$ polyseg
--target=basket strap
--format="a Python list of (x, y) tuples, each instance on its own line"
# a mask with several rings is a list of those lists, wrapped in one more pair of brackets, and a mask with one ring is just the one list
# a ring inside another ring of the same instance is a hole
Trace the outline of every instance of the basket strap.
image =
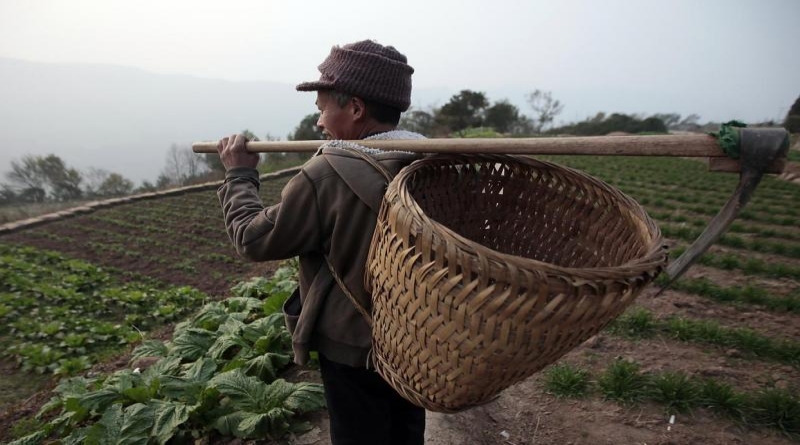
[(393, 175), (373, 157), (362, 151), (345, 145), (335, 147), (355, 154), (360, 157), (378, 171), (386, 180), (387, 184), (392, 181)]
[(362, 315), (369, 326), (372, 327), (373, 323), (371, 315), (367, 309), (363, 307), (353, 294), (350, 291), (336, 271), (332, 263), (327, 255), (324, 256), (330, 272), (342, 291), (353, 304), (358, 312)]
[[(349, 289), (336, 271), (328, 256), (324, 255), (327, 264), (330, 272), (342, 291), (354, 305), (356, 309), (364, 318), (371, 328), (373, 324), (370, 312), (364, 307), (360, 303)], [(336, 147), (342, 149), (357, 155), (378, 171), (386, 180), (387, 184), (392, 181), (393, 175), (373, 157), (357, 149), (346, 146)]]

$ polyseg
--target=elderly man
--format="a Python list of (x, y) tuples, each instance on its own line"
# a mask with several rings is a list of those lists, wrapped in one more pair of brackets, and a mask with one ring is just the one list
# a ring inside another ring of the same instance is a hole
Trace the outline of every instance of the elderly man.
[[(370, 328), (352, 300), (367, 308), (371, 307), (371, 296), (363, 287), (365, 262), (386, 182), (385, 173), (393, 175), (419, 156), (411, 153), (370, 149), (349, 141), (364, 139), (420, 139), (420, 134), (396, 130), (400, 115), (410, 104), (412, 66), (408, 66), (406, 57), (391, 46), (384, 46), (373, 41), (361, 41), (332, 49), (319, 68), (320, 80), (298, 84), (298, 91), (317, 91), (316, 104), (320, 112), (318, 126), (330, 139), (283, 189), (280, 203), (264, 208), (258, 194), (258, 155), (245, 151), (245, 137), (236, 135), (218, 141), (218, 152), (227, 171), (224, 184), (218, 191), (228, 233), (239, 253), (254, 261), (276, 260), (300, 256), (299, 288), (283, 307), (291, 333), (296, 362), (303, 365), (308, 359), (310, 351), (318, 351), (321, 371), (331, 422), (332, 444), (422, 444), (424, 440), (425, 411), (402, 398), (369, 367)], [(366, 161), (366, 155), (378, 162), (377, 166)]]

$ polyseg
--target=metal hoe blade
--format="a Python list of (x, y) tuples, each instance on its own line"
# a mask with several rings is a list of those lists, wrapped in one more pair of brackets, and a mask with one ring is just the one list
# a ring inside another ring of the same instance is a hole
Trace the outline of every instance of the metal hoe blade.
[(782, 128), (742, 128), (740, 132), (740, 154), (741, 170), (739, 183), (732, 196), (700, 235), (679, 258), (667, 266), (666, 271), (669, 281), (659, 292), (659, 294), (665, 290), (689, 268), (725, 231), (749, 201), (753, 193), (769, 166), (779, 159), (786, 156), (789, 146), (788, 133)]

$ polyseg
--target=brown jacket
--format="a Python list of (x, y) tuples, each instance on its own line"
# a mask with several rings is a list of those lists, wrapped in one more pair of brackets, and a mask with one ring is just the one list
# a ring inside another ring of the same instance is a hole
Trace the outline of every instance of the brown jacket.
[[(238, 252), (252, 261), (276, 260), (300, 256), (299, 291), (284, 306), (287, 324), (291, 332), (296, 363), (303, 364), (308, 360), (308, 352), (315, 350), (334, 361), (352, 366), (365, 366), (371, 341), (370, 328), (336, 283), (325, 261), (325, 253), (347, 287), (366, 309), (371, 306), (371, 297), (364, 289), (364, 270), (370, 242), (386, 184), (384, 177), (355, 153), (331, 146), (342, 141), (334, 141), (325, 145), (283, 189), (280, 203), (265, 209), (257, 193), (258, 175), (256, 169), (232, 169), (226, 175), (226, 182), (218, 191), (228, 233)], [(393, 175), (420, 155), (401, 152), (382, 152), (371, 155)], [(388, 132), (383, 135), (401, 134), (407, 138), (422, 136), (406, 132)]]

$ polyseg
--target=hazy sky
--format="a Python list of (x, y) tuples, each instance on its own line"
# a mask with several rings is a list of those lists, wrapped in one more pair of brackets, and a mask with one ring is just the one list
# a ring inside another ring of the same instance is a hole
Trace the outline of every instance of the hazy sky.
[(316, 67), (332, 46), (366, 38), (393, 45), (405, 53), (416, 70), (413, 85), (424, 88), (471, 89), (489, 92), (491, 100), (517, 91), (550, 90), (567, 105), (561, 119), (576, 120), (598, 111), (700, 113), (705, 121), (739, 117), (749, 120), (781, 118), (800, 92), (800, 0), (655, 1), (645, 0), (609, 1), (509, 1), (372, 1), (168, 0), (121, 1), (109, 0), (0, 0), (0, 56), (38, 61), (105, 63), (137, 67), (156, 72), (235, 80), (268, 80), (293, 83), (317, 78)]

